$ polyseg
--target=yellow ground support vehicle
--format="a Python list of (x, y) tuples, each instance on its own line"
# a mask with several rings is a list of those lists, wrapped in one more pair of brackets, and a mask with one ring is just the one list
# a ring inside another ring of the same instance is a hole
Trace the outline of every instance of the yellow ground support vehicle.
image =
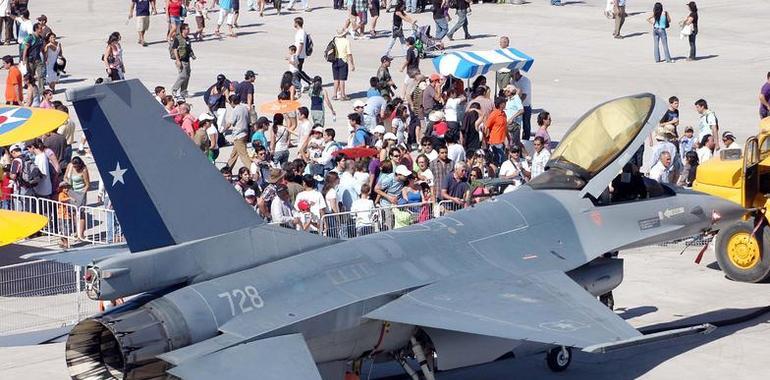
[(720, 155), (709, 160), (698, 167), (693, 189), (732, 201), (755, 212), (748, 214), (744, 220), (718, 232), (715, 243), (716, 256), (721, 269), (731, 279), (744, 282), (761, 282), (770, 279), (770, 226), (768, 222), (768, 207), (770, 203), (770, 117), (760, 121), (760, 133), (747, 139), (742, 155), (725, 149)]

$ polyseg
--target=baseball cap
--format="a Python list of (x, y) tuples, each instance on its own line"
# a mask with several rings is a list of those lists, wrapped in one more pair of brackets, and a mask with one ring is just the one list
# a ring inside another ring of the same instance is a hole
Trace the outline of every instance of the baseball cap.
[(504, 87), (504, 91), (516, 92), (517, 90), (515, 86), (510, 84), (509, 84)]
[(199, 114), (198, 121), (214, 120), (214, 116), (209, 113), (206, 112)]
[(297, 208), (301, 211), (305, 212), (310, 210), (310, 206), (308, 201), (304, 200), (300, 200), (297, 204)]
[(248, 78), (255, 77), (257, 75), (253, 70), (249, 70), (245, 72), (244, 77), (248, 79)]
[(244, 197), (256, 197), (256, 193), (255, 193), (254, 189), (248, 188), (244, 193)]
[(353, 105), (353, 108), (356, 108), (361, 107), (361, 108), (365, 107), (366, 103), (360, 100), (356, 100)]
[(384, 140), (391, 140), (396, 141), (397, 139), (397, 138), (394, 133), (389, 132), (387, 133), (385, 133), (383, 137)]
[(734, 135), (731, 131), (725, 131), (722, 135), (722, 139), (724, 139), (728, 138), (734, 141), (736, 140), (735, 136)]
[(381, 58), (381, 62), (385, 62), (387, 61), (389, 62), (393, 60), (393, 58), (387, 55), (383, 55)]
[(695, 131), (694, 130), (692, 126), (688, 126), (686, 127), (685, 127), (684, 131), (686, 132), (690, 131), (691, 132)]
[(17, 144), (14, 144), (10, 146), (9, 151), (13, 151), (17, 150), (21, 151), (22, 150), (21, 146)]
[(430, 75), (430, 82), (437, 81), (441, 80), (441, 76), (439, 74), (435, 73), (434, 73)]
[(47, 16), (43, 14), (42, 14), (36, 19), (39, 21), (47, 21)]
[(398, 175), (407, 176), (412, 175), (412, 171), (408, 169), (405, 165), (398, 165), (396, 168), (395, 173)]
[(372, 129), (372, 133), (376, 133), (385, 134), (385, 127), (382, 125), (377, 125)]
[(324, 131), (323, 127), (317, 126), (313, 128), (312, 131), (313, 132), (323, 133)]

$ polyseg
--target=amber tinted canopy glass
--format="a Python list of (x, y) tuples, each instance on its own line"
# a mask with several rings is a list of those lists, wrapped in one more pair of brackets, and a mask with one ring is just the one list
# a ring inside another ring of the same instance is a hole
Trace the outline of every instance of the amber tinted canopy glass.
[(647, 94), (616, 99), (600, 105), (590, 111), (577, 121), (551, 155), (551, 161), (566, 161), (583, 169), (592, 177), (613, 161), (634, 139), (643, 127), (654, 108), (654, 96)]

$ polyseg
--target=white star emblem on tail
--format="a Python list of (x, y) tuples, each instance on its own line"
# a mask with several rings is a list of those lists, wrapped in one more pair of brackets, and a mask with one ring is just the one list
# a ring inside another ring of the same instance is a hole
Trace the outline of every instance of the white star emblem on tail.
[(113, 178), (112, 186), (114, 187), (118, 182), (125, 184), (124, 179), (123, 177), (127, 170), (128, 169), (123, 169), (120, 167), (120, 163), (118, 162), (114, 171), (109, 171), (109, 173)]

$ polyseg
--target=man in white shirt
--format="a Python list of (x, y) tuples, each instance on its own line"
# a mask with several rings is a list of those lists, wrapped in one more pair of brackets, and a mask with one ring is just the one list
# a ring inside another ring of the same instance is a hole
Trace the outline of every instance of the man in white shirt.
[(521, 74), (520, 70), (516, 69), (513, 73), (513, 83), (518, 90), (518, 95), (523, 103), (522, 128), (522, 140), (529, 140), (531, 133), (531, 121), (532, 109), (531, 105), (532, 95), (532, 87), (530, 79)]
[[(321, 225), (321, 221), (325, 213), (325, 210), (327, 206), (323, 195), (316, 188), (317, 183), (312, 174), (305, 174), (303, 178), (304, 191), (297, 194), (294, 204), (294, 209), (302, 211), (299, 205), (304, 200), (309, 206), (309, 210), (312, 215), (312, 222), (318, 222), (319, 227)], [(313, 227), (311, 230), (315, 230)]]
[(499, 178), (505, 178), (512, 179), (513, 183), (506, 188), (504, 192), (509, 192), (515, 190), (529, 179), (531, 175), (530, 167), (526, 160), (521, 157), (521, 152), (519, 146), (515, 146), (510, 149), (508, 157), (509, 159), (502, 163), (499, 174)]
[(306, 89), (309, 89), (312, 83), (311, 78), (304, 72), (303, 68), (304, 62), (307, 57), (307, 35), (304, 29), (304, 19), (301, 17), (295, 17), (294, 20), (295, 37), (294, 41), (294, 45), (297, 49), (297, 63), (298, 75), (301, 80), (307, 83)]
[(466, 162), (466, 155), (465, 150), (462, 145), (458, 144), (459, 137), (455, 132), (445, 134), (445, 140), (447, 144), (448, 154), (449, 159), (453, 162)]
[(337, 198), (343, 206), (344, 210), (350, 210), (353, 204), (359, 197), (361, 190), (361, 183), (355, 178), (356, 166), (356, 162), (353, 160), (345, 160), (343, 170), (339, 176), (339, 184), (337, 187)]
[(421, 148), (422, 148), (421, 153), (427, 156), (430, 162), (431, 162), (438, 158), (438, 152), (434, 148), (431, 139), (428, 137), (423, 137), (420, 142)]
[(547, 163), (550, 159), (550, 152), (545, 147), (543, 138), (539, 136), (534, 138), (533, 144), (535, 151), (532, 157), (531, 172), (531, 177), (533, 179), (544, 172)]
[(270, 208), (272, 220), (273, 223), (277, 223), (288, 226), (293, 227), (298, 223), (298, 218), (293, 215), (292, 208), (290, 201), (290, 198), (287, 186), (282, 184), (276, 186), (276, 192), (277, 196), (273, 198)]
[(698, 156), (699, 163), (701, 164), (712, 158), (714, 153), (715, 143), (712, 135), (708, 134), (702, 137), (700, 142), (701, 146), (697, 150), (696, 152)]
[(41, 198), (49, 198), (52, 196), (53, 190), (51, 179), (52, 174), (49, 169), (49, 160), (45, 152), (45, 148), (42, 144), (42, 142), (37, 141), (31, 145), (31, 152), (35, 155), (34, 162), (43, 176), (39, 183), (34, 188), (35, 195)]
[[(313, 127), (312, 123), (309, 119), (309, 112), (308, 108), (304, 106), (297, 109), (297, 146), (301, 149), (306, 148)], [(299, 151), (300, 154), (304, 153), (304, 151)]]
[(715, 150), (720, 150), (719, 142), (715, 139), (720, 136), (719, 134), (718, 121), (716, 115), (713, 111), (709, 110), (707, 102), (703, 99), (700, 99), (695, 102), (695, 109), (700, 115), (697, 137), (700, 141), (706, 135), (710, 135), (714, 137)]
[(327, 128), (324, 132), (324, 148), (320, 157), (314, 158), (315, 162), (322, 165), (327, 166), (331, 169), (331, 162), (334, 157), (333, 153), (340, 149), (339, 144), (334, 140), (336, 134), (334, 128)]
[(504, 110), (507, 120), (507, 125), (509, 136), (512, 140), (511, 145), (516, 144), (523, 138), (521, 131), (524, 110), (523, 103), (518, 94), (519, 92), (517, 88), (513, 85), (507, 85), (504, 89), (504, 94), (507, 99)]
[(672, 164), (672, 157), (670, 153), (666, 151), (660, 153), (660, 158), (656, 164), (652, 168), (649, 173), (649, 178), (665, 184), (672, 183), (674, 179), (674, 168)]

